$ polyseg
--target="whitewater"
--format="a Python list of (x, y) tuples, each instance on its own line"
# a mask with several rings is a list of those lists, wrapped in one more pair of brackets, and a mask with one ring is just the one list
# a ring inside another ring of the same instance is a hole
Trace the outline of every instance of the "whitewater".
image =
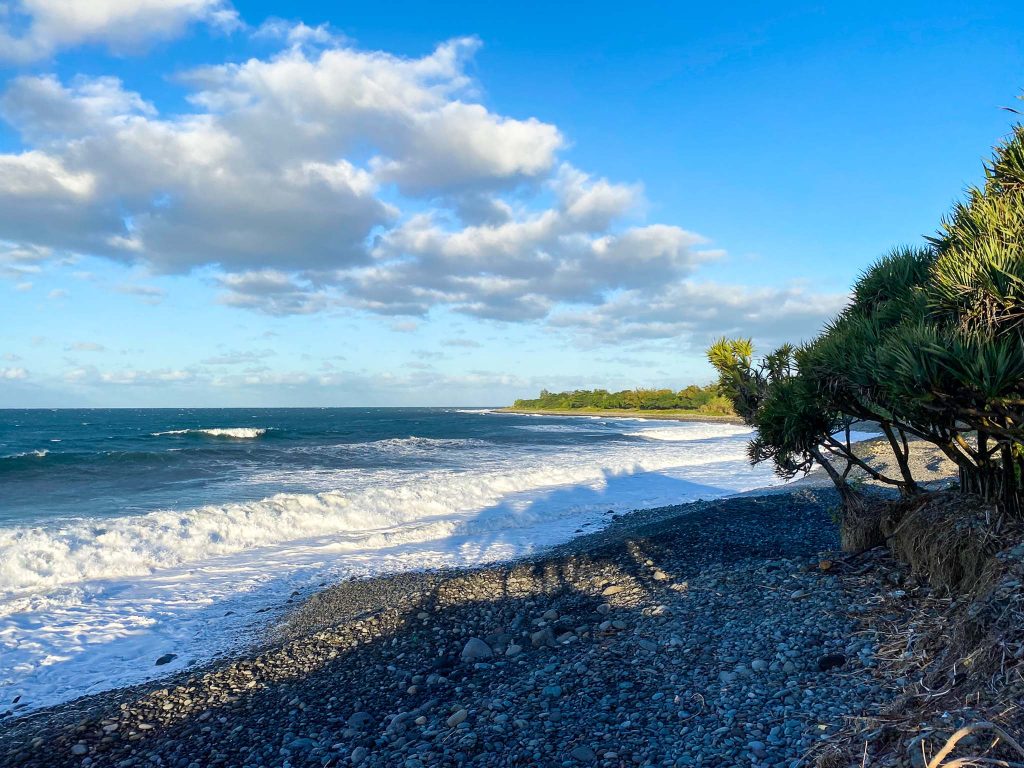
[(533, 417), (461, 409), (256, 410), (252, 411), (8, 412), (0, 431), (0, 709), (30, 710), (201, 664), (253, 641), (295, 601), (333, 580), (412, 569), (475, 565), (522, 556), (606, 524), (613, 513), (722, 496), (776, 483), (768, 468), (748, 466), (745, 449), (750, 430), (738, 425), (573, 417)]

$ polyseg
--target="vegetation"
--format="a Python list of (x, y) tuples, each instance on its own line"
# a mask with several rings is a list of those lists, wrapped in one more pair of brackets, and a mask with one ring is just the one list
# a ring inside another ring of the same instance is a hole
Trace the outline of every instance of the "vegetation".
[[(910, 496), (920, 493), (906, 458), (909, 437), (932, 442), (959, 467), (961, 490), (994, 502), (1005, 516), (1021, 518), (1024, 487), (1024, 127), (1018, 126), (986, 166), (984, 184), (972, 188), (942, 223), (939, 234), (917, 247), (897, 249), (870, 267), (854, 285), (850, 305), (811, 342), (798, 348), (786, 345), (758, 360), (749, 339), (720, 339), (708, 349), (708, 358), (719, 374), (719, 386), (743, 419), (759, 430), (750, 447), (751, 462), (772, 461), (777, 472), (787, 478), (821, 464), (835, 483), (848, 511), (863, 507), (863, 497), (848, 481), (854, 466)], [(894, 451), (899, 474), (885, 477), (858, 459), (849, 442), (850, 426), (860, 420), (877, 421)]]
[(590, 410), (685, 411), (707, 415), (735, 416), (731, 401), (720, 393), (718, 385), (701, 386), (692, 385), (678, 391), (667, 389), (637, 389), (612, 392), (603, 389), (574, 391), (555, 393), (543, 390), (537, 399), (517, 399), (513, 405), (514, 409), (549, 411)]

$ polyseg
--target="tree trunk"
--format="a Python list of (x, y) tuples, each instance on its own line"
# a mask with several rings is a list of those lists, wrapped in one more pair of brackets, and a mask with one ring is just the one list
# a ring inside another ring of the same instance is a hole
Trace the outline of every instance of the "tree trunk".
[(845, 475), (840, 473), (820, 451), (812, 450), (812, 454), (817, 462), (823, 467), (832, 480), (841, 499), (839, 528), (841, 548), (847, 552), (860, 552), (884, 544), (884, 538), (880, 528), (880, 516), (876, 508), (869, 504), (863, 494), (853, 488), (847, 481)]
[(890, 444), (899, 469), (904, 481), (904, 485), (900, 486), (901, 495), (908, 496), (919, 494), (921, 490), (911, 473), (908, 460), (909, 450), (906, 444), (906, 439), (902, 429), (898, 440), (890, 423), (883, 420), (880, 425)]
[(1001, 446), (1002, 484), (1001, 504), (1003, 513), (1010, 518), (1017, 519), (1021, 518), (1021, 511), (1018, 484), (1013, 458), (1013, 449), (1011, 444), (1006, 443)]

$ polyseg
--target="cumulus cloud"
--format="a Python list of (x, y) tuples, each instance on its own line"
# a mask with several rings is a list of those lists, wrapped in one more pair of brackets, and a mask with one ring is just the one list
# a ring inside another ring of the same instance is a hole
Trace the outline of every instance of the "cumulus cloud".
[(780, 288), (751, 288), (744, 286), (684, 281), (656, 291), (624, 291), (601, 306), (560, 311), (550, 318), (553, 326), (585, 332), (605, 342), (684, 337), (700, 346), (717, 336), (750, 336), (767, 345), (810, 337), (849, 300), (846, 294), (815, 293), (797, 285)]
[(343, 45), (347, 39), (345, 35), (334, 29), (328, 24), (322, 24), (312, 27), (300, 21), (292, 22), (276, 17), (272, 17), (263, 22), (253, 33), (253, 38), (283, 41), (292, 47), (313, 46)]
[(101, 370), (93, 366), (84, 366), (67, 370), (63, 376), (66, 383), (80, 385), (104, 385), (158, 387), (163, 385), (193, 382), (197, 377), (194, 372), (180, 369), (161, 369), (147, 370), (133, 369)]
[(6, 13), (0, 14), (0, 58), (16, 62), (27, 62), (48, 57), (59, 50), (86, 44), (101, 44), (118, 54), (137, 51), (153, 41), (170, 39), (181, 34), (191, 22), (203, 22), (228, 31), (240, 25), (237, 13), (225, 0), (16, 0), (2, 8)]
[(466, 314), (500, 320), (526, 320), (544, 318), (558, 302), (601, 303), (608, 290), (644, 288), (688, 275), (702, 262), (717, 257), (719, 253), (698, 248), (704, 241), (702, 237), (673, 226), (654, 225), (609, 231), (639, 203), (640, 189), (592, 178), (569, 166), (562, 166), (549, 184), (556, 203), (548, 209), (511, 214), (505, 221), (450, 228), (437, 213), (420, 214), (378, 238), (372, 266), (345, 274), (342, 279), (348, 295), (363, 309), (388, 314), (424, 315), (437, 305), (446, 305)]
[(9, 367), (7, 368), (0, 368), (0, 380), (15, 381), (24, 380), (28, 378), (28, 373), (25, 368), (17, 367)]
[[(144, 266), (150, 274), (184, 273), (210, 267), (223, 304), (279, 316), (355, 309), (390, 316), (423, 317), (440, 308), (478, 318), (511, 322), (549, 321), (604, 337), (693, 334), (713, 308), (703, 298), (718, 288), (693, 282), (700, 265), (723, 256), (700, 236), (674, 225), (642, 222), (643, 189), (585, 173), (560, 159), (567, 141), (557, 127), (534, 117), (503, 116), (484, 105), (467, 67), (481, 43), (474, 38), (451, 39), (420, 58), (357, 49), (328, 28), (271, 20), (255, 33), (285, 46), (269, 57), (204, 67), (179, 75), (190, 108), (164, 115), (151, 100), (109, 77), (59, 79), (50, 75), (15, 77), (0, 99), (0, 115), (19, 132), (25, 149), (0, 156), (0, 275), (23, 275), (39, 268), (52, 253), (93, 255)], [(120, 19), (132, 18), (134, 34), (147, 37), (231, 11), (216, 0), (172, 0), (158, 25), (154, 0), (127, 5), (105, 0), (97, 5), (105, 42), (116, 43)], [(99, 39), (82, 16), (78, 35), (43, 32), (60, 27), (49, 0), (23, 0), (33, 21), (25, 35), (54, 41), (52, 47)], [(790, 315), (776, 311), (780, 295), (747, 291), (737, 306), (724, 299), (719, 319), (734, 315), (780, 322)], [(163, 294), (144, 285), (117, 288), (156, 302)]]

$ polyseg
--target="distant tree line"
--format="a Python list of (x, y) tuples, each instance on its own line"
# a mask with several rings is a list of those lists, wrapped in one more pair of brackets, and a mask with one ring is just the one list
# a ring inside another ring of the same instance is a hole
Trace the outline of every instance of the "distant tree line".
[(640, 388), (611, 392), (603, 389), (581, 390), (554, 393), (544, 389), (536, 399), (517, 399), (513, 407), (521, 409), (550, 410), (598, 409), (603, 410), (690, 410), (708, 414), (725, 415), (733, 414), (732, 402), (722, 395), (717, 384), (707, 386), (691, 385), (681, 390)]
[[(864, 506), (863, 494), (848, 481), (854, 466), (910, 496), (921, 492), (908, 460), (908, 437), (935, 444), (959, 469), (960, 489), (995, 503), (1005, 516), (1021, 518), (1024, 487), (1024, 127), (1018, 126), (985, 166), (984, 183), (971, 189), (943, 221), (938, 234), (917, 246), (896, 249), (869, 268), (854, 285), (850, 303), (814, 340), (799, 347), (785, 345), (758, 359), (749, 339), (721, 339), (708, 349), (708, 358), (720, 375), (719, 384), (742, 417), (759, 431), (748, 449), (752, 462), (771, 461), (780, 475), (788, 478), (820, 465), (831, 475), (848, 511)], [(878, 422), (896, 457), (896, 470), (888, 477), (858, 459), (848, 440), (851, 426), (862, 419)]]

